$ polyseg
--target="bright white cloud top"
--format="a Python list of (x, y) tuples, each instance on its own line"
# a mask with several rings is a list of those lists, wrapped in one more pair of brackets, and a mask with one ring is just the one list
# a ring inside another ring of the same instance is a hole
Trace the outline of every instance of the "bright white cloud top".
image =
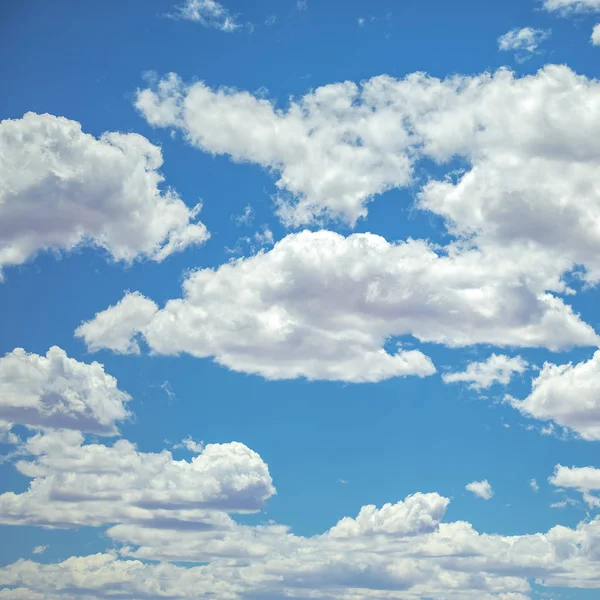
[(593, 45), (600, 46), (600, 23), (594, 27), (591, 38)]
[(83, 132), (80, 123), (61, 117), (28, 113), (21, 119), (0, 121), (0, 268), (22, 264), (44, 250), (67, 251), (83, 244), (90, 244), (103, 249), (116, 261), (128, 262), (143, 258), (159, 261), (191, 245), (204, 243), (209, 236), (206, 226), (196, 221), (201, 205), (190, 209), (173, 190), (161, 191), (159, 186), (164, 180), (158, 169), (162, 166), (162, 151), (139, 134), (106, 133), (98, 139)]

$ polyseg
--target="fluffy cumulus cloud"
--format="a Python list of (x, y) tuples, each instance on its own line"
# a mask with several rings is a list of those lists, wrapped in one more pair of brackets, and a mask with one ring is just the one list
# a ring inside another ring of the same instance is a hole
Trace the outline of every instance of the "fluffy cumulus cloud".
[(493, 489), (490, 483), (486, 479), (481, 481), (474, 481), (466, 485), (465, 489), (480, 498), (485, 500), (489, 500), (493, 497), (494, 493)]
[(498, 39), (499, 49), (503, 51), (514, 51), (521, 54), (528, 53), (534, 53), (542, 42), (548, 38), (549, 32), (545, 30), (526, 27), (520, 29), (516, 28), (509, 31), (503, 35)]
[(547, 480), (553, 485), (563, 489), (575, 489), (583, 494), (583, 499), (590, 508), (600, 508), (600, 498), (596, 495), (592, 494), (593, 491), (600, 492), (600, 469), (591, 466), (585, 467), (568, 467), (558, 464), (555, 468), (553, 475)]
[(533, 381), (531, 394), (523, 400), (510, 399), (513, 406), (527, 416), (544, 421), (549, 421), (566, 428), (586, 440), (600, 440), (600, 351), (597, 351), (590, 360), (574, 365), (570, 363), (561, 365), (546, 363)]
[(504, 355), (492, 354), (486, 361), (480, 362), (472, 362), (468, 364), (465, 371), (449, 373), (443, 375), (443, 379), (445, 383), (450, 383), (463, 382), (468, 383), (471, 388), (478, 390), (490, 388), (494, 384), (508, 385), (515, 374), (522, 374), (528, 369), (528, 363), (520, 357), (511, 357)]
[[(444, 163), (457, 158), (465, 163), (465, 171), (440, 180), (431, 179), (419, 195), (419, 207), (441, 215), (454, 235), (472, 238), (481, 246), (503, 245), (545, 251), (567, 270), (573, 263), (586, 265), (592, 279), (600, 277), (600, 230), (592, 225), (600, 218), (600, 196), (597, 178), (600, 160), (600, 83), (578, 75), (565, 66), (549, 65), (535, 74), (520, 78), (506, 70), (469, 77), (457, 76), (442, 80), (415, 73), (399, 80), (384, 75), (357, 84), (347, 82), (323, 86), (279, 109), (270, 101), (242, 91), (210, 88), (201, 82), (186, 86), (176, 75), (168, 75), (154, 87), (138, 91), (136, 106), (151, 125), (180, 129), (191, 144), (209, 153), (230, 155), (233, 160), (254, 162), (277, 174), (279, 213), (286, 222), (295, 225), (313, 222), (323, 216), (341, 218), (351, 224), (367, 214), (367, 204), (375, 195), (413, 182), (416, 165), (421, 157)], [(571, 111), (573, 105), (589, 107), (586, 111)]]
[(28, 490), (20, 494), (9, 492), (0, 495), (0, 522), (7, 524), (29, 524), (50, 527), (95, 526), (114, 523), (129, 523), (176, 529), (194, 529), (211, 528), (212, 511), (251, 512), (259, 510), (265, 501), (275, 493), (267, 466), (258, 455), (241, 443), (210, 444), (190, 460), (174, 460), (170, 452), (142, 453), (128, 440), (120, 439), (111, 446), (95, 443), (85, 443), (81, 432), (58, 430), (35, 435), (27, 440), (20, 451), (25, 457), (16, 464), (18, 472), (32, 479)]
[[(121, 351), (134, 343), (125, 336), (140, 333), (156, 354), (188, 353), (198, 357), (214, 356), (218, 362), (232, 369), (275, 379), (303, 376), (307, 378), (352, 381), (376, 381), (400, 375), (429, 375), (435, 371), (431, 361), (418, 350), (385, 351), (384, 344), (390, 336), (412, 335), (421, 340), (459, 346), (481, 343), (558, 348), (596, 343), (597, 335), (559, 298), (544, 291), (545, 287), (561, 284), (545, 271), (543, 260), (535, 261), (537, 283), (514, 284), (531, 255), (482, 255), (478, 250), (442, 255), (425, 242), (412, 240), (394, 244), (372, 234), (358, 234), (347, 237), (329, 231), (307, 232), (285, 236), (272, 250), (211, 269), (195, 270), (185, 281), (183, 298), (172, 300), (155, 313), (150, 301), (138, 294), (130, 295), (77, 330), (91, 348), (106, 347)], [(137, 304), (144, 315), (138, 332), (132, 331), (132, 309)]]
[(105, 372), (103, 366), (96, 362), (86, 364), (68, 357), (62, 348), (52, 346), (44, 357), (18, 348), (0, 358), (0, 419), (7, 423), (15, 423), (37, 428), (65, 428), (105, 435), (117, 434), (117, 423), (130, 416), (126, 406), (131, 396), (118, 388), (116, 379)]
[(600, 46), (600, 23), (594, 27), (591, 38), (593, 45)]
[(242, 27), (237, 21), (236, 16), (231, 14), (229, 10), (222, 4), (214, 0), (186, 0), (183, 4), (177, 7), (175, 15), (176, 17), (200, 23), (201, 25), (214, 28), (226, 32), (232, 32)]
[(574, 488), (583, 491), (596, 490), (600, 490), (600, 469), (592, 467), (568, 467), (561, 465), (557, 465), (553, 474), (549, 479), (550, 483), (556, 486), (564, 488)]
[(137, 258), (147, 258), (158, 261), (190, 245), (203, 243), (209, 236), (206, 227), (196, 220), (200, 206), (190, 210), (172, 189), (161, 190), (163, 178), (159, 171), (162, 161), (161, 150), (139, 134), (104, 133), (99, 139), (83, 132), (79, 123), (60, 117), (27, 113), (22, 119), (5, 119), (0, 125), (0, 268), (23, 263), (42, 250), (65, 251), (82, 244), (91, 244), (104, 249), (114, 260), (129, 262)]
[(116, 353), (131, 354), (139, 354), (140, 349), (135, 337), (149, 325), (158, 309), (155, 303), (136, 292), (126, 294), (120, 302), (96, 315), (95, 320), (82, 324), (75, 332), (76, 337), (84, 338), (90, 351), (96, 351), (102, 348), (109, 348)]

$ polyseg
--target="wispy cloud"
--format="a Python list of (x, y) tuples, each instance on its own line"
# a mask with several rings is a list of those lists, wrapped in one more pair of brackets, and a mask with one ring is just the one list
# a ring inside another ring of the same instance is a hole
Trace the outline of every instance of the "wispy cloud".
[(224, 6), (215, 0), (186, 0), (185, 3), (177, 7), (174, 17), (197, 22), (204, 26), (214, 28), (226, 32), (233, 32), (244, 26), (237, 21), (238, 16), (233, 14)]
[(541, 43), (547, 39), (551, 34), (550, 30), (537, 29), (529, 27), (525, 27), (520, 29), (516, 28), (509, 31), (498, 38), (499, 50), (504, 51), (515, 51), (517, 60), (522, 61), (526, 60), (536, 53)]

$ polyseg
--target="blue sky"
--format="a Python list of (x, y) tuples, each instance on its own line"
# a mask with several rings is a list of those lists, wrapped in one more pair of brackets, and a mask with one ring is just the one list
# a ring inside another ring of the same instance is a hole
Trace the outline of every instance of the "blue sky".
[(97, 3), (7, 1), (0, 8), (3, 94), (0, 98), (0, 445), (0, 599), (195, 598), (457, 599), (594, 598), (600, 583), (600, 462), (600, 373), (598, 297), (600, 234), (600, 68), (600, 4), (595, 0), (345, 2), (200, 0)]

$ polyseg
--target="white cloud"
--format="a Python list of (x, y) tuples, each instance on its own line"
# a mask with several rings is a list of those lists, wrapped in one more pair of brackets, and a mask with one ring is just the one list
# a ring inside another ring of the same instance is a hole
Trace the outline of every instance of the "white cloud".
[(499, 49), (503, 51), (513, 51), (530, 53), (534, 53), (542, 42), (548, 38), (549, 34), (548, 30), (537, 29), (529, 27), (519, 29), (515, 28), (507, 32), (498, 39)]
[(558, 11), (563, 13), (593, 11), (600, 11), (600, 0), (544, 0), (544, 8), (548, 11)]
[(519, 356), (515, 357), (509, 357), (505, 355), (492, 354), (486, 361), (469, 363), (465, 371), (444, 374), (443, 379), (445, 383), (466, 382), (470, 384), (469, 387), (477, 390), (486, 389), (495, 384), (508, 385), (514, 374), (523, 374), (527, 369), (528, 363)]
[(105, 372), (103, 366), (96, 362), (88, 365), (69, 358), (61, 348), (51, 347), (45, 357), (30, 353), (18, 348), (0, 358), (0, 418), (10, 423), (17, 423), (34, 427), (66, 428), (106, 435), (118, 434), (116, 423), (130, 416), (125, 404), (131, 399), (129, 395), (118, 388), (116, 379)]
[(594, 46), (595, 45), (600, 46), (600, 23), (594, 27), (591, 38), (591, 40)]
[(571, 363), (560, 365), (545, 363), (539, 375), (532, 383), (532, 390), (529, 396), (523, 400), (511, 399), (512, 405), (527, 416), (544, 421), (551, 421), (574, 432), (586, 440), (600, 440), (600, 350), (590, 360), (575, 365)]
[(204, 451), (205, 445), (203, 442), (197, 442), (192, 439), (190, 435), (179, 443), (172, 447), (175, 449), (184, 448), (191, 452), (198, 454)]
[[(279, 215), (288, 223), (298, 225), (311, 222), (322, 216), (341, 217), (351, 223), (367, 213), (364, 205), (372, 196), (389, 188), (407, 185), (411, 179), (411, 164), (405, 153), (409, 142), (402, 126), (386, 119), (386, 111), (370, 113), (371, 107), (352, 107), (361, 96), (358, 87), (351, 83), (337, 84), (320, 88), (297, 103), (293, 103), (286, 113), (276, 111), (269, 101), (246, 93), (228, 89), (212, 90), (201, 82), (187, 87), (174, 74), (160, 82), (155, 90), (148, 89), (138, 92), (136, 106), (151, 125), (166, 127), (177, 127), (183, 130), (191, 143), (213, 154), (229, 154), (234, 160), (255, 162), (281, 174), (277, 184), (280, 191)], [(362, 146), (355, 145), (362, 135), (366, 142)]]
[(600, 470), (593, 467), (567, 467), (559, 464), (555, 466), (554, 474), (548, 479), (551, 484), (561, 488), (573, 488), (581, 491), (600, 490)]
[(86, 243), (105, 249), (114, 260), (130, 262), (138, 258), (149, 258), (158, 262), (189, 245), (202, 243), (209, 238), (205, 225), (195, 221), (200, 207), (189, 209), (172, 189), (161, 191), (162, 176), (158, 170), (162, 163), (162, 151), (138, 134), (105, 133), (98, 139), (82, 132), (80, 124), (62, 117), (27, 113), (22, 119), (5, 119), (0, 124), (0, 267), (25, 263), (41, 250), (64, 251)]
[(373, 505), (363, 506), (356, 518), (345, 517), (329, 530), (326, 535), (335, 538), (349, 538), (368, 535), (387, 534), (406, 536), (436, 531), (449, 503), (448, 499), (434, 493), (435, 494), (415, 494), (394, 505), (386, 504), (380, 509)]
[(197, 22), (204, 26), (214, 28), (226, 32), (232, 32), (238, 29), (242, 26), (237, 20), (237, 16), (231, 14), (229, 10), (220, 3), (214, 0), (186, 0), (185, 3), (178, 7), (175, 16), (184, 19)]
[(139, 354), (140, 348), (135, 336), (151, 322), (158, 309), (157, 305), (137, 292), (126, 294), (120, 302), (96, 315), (94, 319), (81, 325), (75, 332), (75, 336), (83, 338), (91, 351), (96, 351), (102, 348), (109, 348), (114, 352), (126, 354)]
[(540, 490), (539, 485), (535, 479), (531, 479), (530, 482), (530, 486), (533, 491), (537, 493)]
[[(382, 347), (390, 336), (412, 335), (423, 341), (459, 346), (481, 343), (559, 348), (577, 344), (595, 344), (598, 336), (559, 299), (542, 291), (548, 282), (543, 261), (526, 254), (485, 256), (476, 251), (440, 255), (423, 240), (392, 244), (373, 234), (357, 234), (346, 238), (330, 231), (306, 232), (285, 236), (272, 250), (225, 264), (216, 269), (202, 269), (189, 274), (183, 285), (183, 298), (168, 301), (139, 332), (156, 354), (188, 353), (198, 357), (214, 356), (216, 361), (232, 369), (275, 379), (300, 377), (349, 381), (377, 381), (400, 375), (430, 375), (435, 371), (431, 361), (419, 351), (399, 349), (392, 355)], [(117, 328), (122, 323), (129, 334), (129, 310), (122, 319), (118, 307), (110, 307), (110, 320), (101, 313), (79, 329), (90, 348), (111, 347), (110, 340), (119, 339), (118, 350), (127, 345), (120, 332), (105, 331), (103, 323)], [(540, 277), (538, 293), (515, 283), (523, 269), (522, 260), (531, 261), (532, 277)]]
[(559, 464), (555, 466), (554, 474), (547, 479), (551, 484), (563, 489), (575, 489), (582, 493), (584, 502), (591, 508), (600, 508), (600, 498), (590, 492), (600, 490), (600, 469), (592, 467), (573, 467), (569, 468)]
[(465, 488), (466, 490), (471, 492), (478, 497), (485, 500), (488, 500), (492, 498), (494, 494), (492, 487), (486, 479), (482, 481), (474, 481), (466, 485)]
[(46, 545), (39, 545), (35, 547), (34, 548), (32, 551), (33, 554), (41, 554), (45, 552), (47, 550), (48, 546)]
[(258, 455), (241, 443), (207, 444), (190, 460), (174, 460), (170, 452), (146, 453), (138, 451), (135, 445), (121, 438), (111, 446), (94, 443), (85, 443), (82, 434), (74, 431), (51, 431), (28, 438), (20, 452), (32, 458), (20, 460), (16, 465), (19, 472), (32, 480), (27, 491), (19, 494), (8, 492), (0, 495), (0, 522), (6, 524), (35, 525), (49, 527), (97, 526), (115, 523), (136, 524), (155, 528), (168, 527), (174, 530), (190, 528), (196, 531), (212, 527), (211, 522), (221, 514), (213, 511), (250, 512), (260, 510), (266, 500), (275, 493), (267, 466)]

